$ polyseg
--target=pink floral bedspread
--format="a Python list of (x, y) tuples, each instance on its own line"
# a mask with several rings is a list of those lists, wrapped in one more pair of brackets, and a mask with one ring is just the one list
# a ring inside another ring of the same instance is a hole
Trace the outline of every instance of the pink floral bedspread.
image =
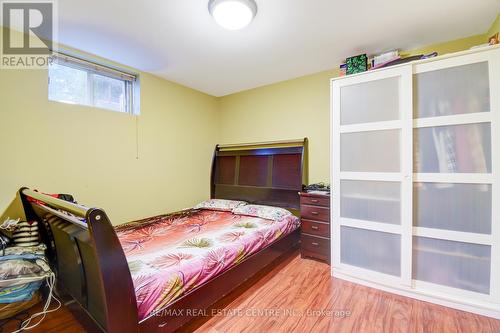
[(197, 287), (243, 260), (250, 255), (264, 248), (282, 236), (290, 233), (300, 225), (297, 217), (289, 216), (280, 221), (276, 221), (213, 210), (192, 210), (176, 215), (164, 215), (155, 217), (117, 228), (117, 234), (125, 253), (133, 279), (137, 300), (139, 319), (142, 319), (171, 303), (187, 292)]

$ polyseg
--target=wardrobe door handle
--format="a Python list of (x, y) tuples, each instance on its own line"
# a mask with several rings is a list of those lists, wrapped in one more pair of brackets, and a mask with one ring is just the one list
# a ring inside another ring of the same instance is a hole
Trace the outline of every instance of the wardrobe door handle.
[(311, 229), (316, 230), (320, 229), (319, 228), (318, 226), (311, 226)]

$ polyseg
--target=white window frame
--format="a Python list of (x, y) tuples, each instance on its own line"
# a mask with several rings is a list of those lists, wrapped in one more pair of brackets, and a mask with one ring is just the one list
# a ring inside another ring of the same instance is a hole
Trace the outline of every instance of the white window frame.
[[(78, 103), (78, 105), (82, 105), (133, 115), (140, 115), (140, 92), (139, 77), (138, 75), (118, 68), (100, 64), (96, 62), (91, 61), (63, 53), (56, 53), (52, 58), (52, 62), (59, 65), (69, 67), (87, 72), (87, 74), (95, 74), (123, 81), (125, 85), (124, 94), (125, 106), (123, 111), (119, 111), (115, 109), (94, 105), (93, 84), (92, 75), (87, 75), (87, 91), (88, 101), (84, 104)], [(50, 101), (63, 102), (56, 99), (52, 99), (48, 96)], [(48, 83), (50, 86), (50, 74), (48, 77)]]

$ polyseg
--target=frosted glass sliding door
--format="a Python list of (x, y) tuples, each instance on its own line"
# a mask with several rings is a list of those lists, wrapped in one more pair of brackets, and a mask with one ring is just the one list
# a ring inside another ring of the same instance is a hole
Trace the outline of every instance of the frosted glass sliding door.
[(335, 265), (346, 270), (362, 270), (382, 277), (387, 277), (410, 283), (411, 250), (402, 246), (404, 240), (411, 240), (411, 189), (411, 151), (412, 147), (411, 132), (411, 85), (412, 75), (410, 66), (381, 72), (366, 74), (361, 77), (334, 82), (332, 102), (338, 111), (334, 113), (333, 126), (333, 177), (334, 200), (333, 235), (334, 243), (332, 255)]
[(492, 172), (494, 166), (493, 145), (493, 124), (490, 78), (493, 74), (488, 58), (479, 55), (457, 59), (449, 59), (439, 63), (417, 66), (414, 78), (414, 135), (413, 236), (412, 278), (418, 283), (423, 282), (431, 286), (436, 285), (436, 289), (443, 288), (489, 295), (491, 291), (492, 263), (497, 258), (491, 249), (494, 243), (493, 230), (493, 194), (497, 191)]

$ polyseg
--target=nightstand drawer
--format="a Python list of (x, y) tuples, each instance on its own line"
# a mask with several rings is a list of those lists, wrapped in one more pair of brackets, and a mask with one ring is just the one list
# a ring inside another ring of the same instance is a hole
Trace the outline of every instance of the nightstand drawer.
[(317, 196), (311, 197), (313, 196), (306, 196), (302, 195), (300, 198), (300, 204), (303, 205), (312, 205), (316, 206), (329, 207), (330, 205), (330, 197), (328, 196), (323, 197)]
[(331, 221), (330, 220), (330, 209), (328, 208), (316, 206), (301, 206), (301, 217), (305, 219), (327, 222)]
[(302, 219), (301, 222), (301, 229), (302, 233), (303, 233), (320, 236), (330, 238), (330, 225), (325, 223), (321, 223), (313, 221)]
[(306, 250), (309, 251), (314, 252), (325, 255), (328, 255), (330, 251), (330, 239), (328, 239), (312, 236), (302, 234), (301, 237), (301, 248)]

